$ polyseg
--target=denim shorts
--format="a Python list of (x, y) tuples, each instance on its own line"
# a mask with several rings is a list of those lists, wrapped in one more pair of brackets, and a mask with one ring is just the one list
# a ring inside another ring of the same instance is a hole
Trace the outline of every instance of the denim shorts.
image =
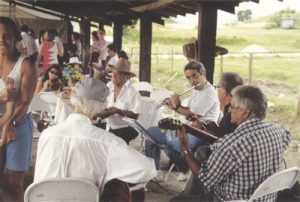
[(26, 171), (29, 169), (29, 165), (31, 152), (32, 144), (32, 140), (34, 128), (31, 113), (27, 113), (29, 114), (24, 115), (20, 120), (16, 122), (16, 125), (17, 137), (15, 141), (7, 145), (6, 158), (6, 163), (5, 167), (9, 170), (14, 171)]

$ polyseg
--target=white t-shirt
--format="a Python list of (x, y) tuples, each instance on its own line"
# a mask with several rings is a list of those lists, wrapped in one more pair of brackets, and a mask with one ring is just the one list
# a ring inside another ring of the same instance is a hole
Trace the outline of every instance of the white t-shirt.
[(97, 185), (102, 191), (106, 182), (112, 179), (116, 178), (129, 183), (137, 183), (146, 182), (152, 179), (156, 175), (156, 171), (153, 159), (148, 158), (129, 146), (121, 139), (102, 129), (96, 127), (92, 125), (89, 118), (80, 114), (71, 114), (65, 122), (46, 129), (42, 133), (38, 143), (37, 154), (34, 177), (34, 182), (52, 178), (75, 177), (85, 179)]
[(192, 95), (189, 99), (188, 104), (188, 106), (193, 113), (203, 116), (203, 119), (210, 120), (217, 122), (218, 120), (219, 115), (220, 111), (220, 106), (218, 97), (217, 92), (213, 86), (208, 82), (207, 83), (203, 88), (199, 90), (195, 89), (192, 90)]
[[(131, 81), (127, 81), (123, 86), (121, 91), (119, 95), (116, 100), (115, 102), (114, 99), (114, 84), (111, 82), (107, 83), (107, 87), (108, 86), (110, 91), (110, 95), (107, 98), (107, 107), (111, 107), (113, 106), (120, 109), (125, 110), (131, 111), (137, 114), (141, 113), (140, 112), (140, 109), (141, 97), (138, 91), (134, 88), (130, 82)], [(122, 119), (123, 117), (117, 114), (114, 114), (106, 119), (107, 121), (107, 128), (117, 129), (120, 128), (128, 127), (129, 125), (123, 120)]]

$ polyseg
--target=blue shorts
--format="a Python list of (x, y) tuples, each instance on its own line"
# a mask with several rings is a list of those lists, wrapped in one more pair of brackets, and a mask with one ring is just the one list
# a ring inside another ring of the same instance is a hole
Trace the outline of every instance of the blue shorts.
[(20, 119), (20, 120), (16, 122), (16, 126), (17, 136), (16, 141), (13, 142), (7, 145), (6, 158), (6, 163), (5, 167), (9, 170), (14, 171), (26, 171), (29, 169), (29, 165), (31, 152), (32, 144), (32, 140), (34, 128), (32, 118), (30, 113), (25, 115)]

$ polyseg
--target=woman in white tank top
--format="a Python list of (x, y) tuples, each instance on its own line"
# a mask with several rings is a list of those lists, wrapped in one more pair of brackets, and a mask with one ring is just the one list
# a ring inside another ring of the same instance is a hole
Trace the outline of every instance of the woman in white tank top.
[[(15, 101), (14, 99), (15, 105), (12, 114), (4, 124), (1, 130), (8, 132), (8, 137), (6, 143), (6, 153), (4, 153), (4, 147), (0, 147), (1, 156), (5, 156), (5, 165), (7, 181), (8, 183), (2, 186), (7, 187), (7, 195), (10, 201), (23, 201), (23, 192), (24, 194), (23, 186), (25, 171), (29, 170), (29, 161), (31, 150), (33, 128), (31, 116), (27, 111), (33, 95), (37, 80), (36, 70), (30, 60), (21, 55), (18, 48), (21, 38), (20, 33), (15, 23), (10, 18), (4, 17), (0, 17), (0, 94), (4, 92), (3, 97), (0, 96), (0, 112), (5, 114), (5, 106), (7, 101), (11, 101), (6, 97), (9, 97), (3, 81), (3, 78), (9, 77), (13, 79), (17, 94)], [(0, 162), (4, 163), (1, 158), (0, 157)]]

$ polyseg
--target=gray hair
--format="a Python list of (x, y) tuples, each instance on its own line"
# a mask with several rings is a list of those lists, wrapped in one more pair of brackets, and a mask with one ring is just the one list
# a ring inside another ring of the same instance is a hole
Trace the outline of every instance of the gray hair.
[(103, 112), (106, 107), (106, 101), (104, 102), (94, 100), (85, 98), (81, 96), (75, 94), (71, 94), (70, 97), (71, 104), (75, 107), (78, 107), (86, 116), (90, 117), (90, 118), (95, 116), (98, 114)]
[(189, 62), (189, 63), (185, 65), (184, 70), (184, 71), (189, 70), (195, 70), (201, 74), (201, 75), (206, 76), (206, 70), (203, 64), (199, 62), (195, 61), (193, 61)]
[(264, 119), (266, 115), (267, 105), (267, 99), (265, 95), (262, 92), (260, 88), (250, 85), (246, 85), (244, 86), (239, 86), (235, 87), (232, 91), (232, 95), (235, 99), (236, 97), (237, 105), (237, 106), (248, 110), (257, 118)]
[(226, 72), (224, 73), (223, 73), (220, 80), (220, 84), (222, 88), (224, 88), (227, 94), (231, 94), (232, 89), (237, 86), (242, 85), (244, 84), (243, 79), (239, 74), (232, 72)]

